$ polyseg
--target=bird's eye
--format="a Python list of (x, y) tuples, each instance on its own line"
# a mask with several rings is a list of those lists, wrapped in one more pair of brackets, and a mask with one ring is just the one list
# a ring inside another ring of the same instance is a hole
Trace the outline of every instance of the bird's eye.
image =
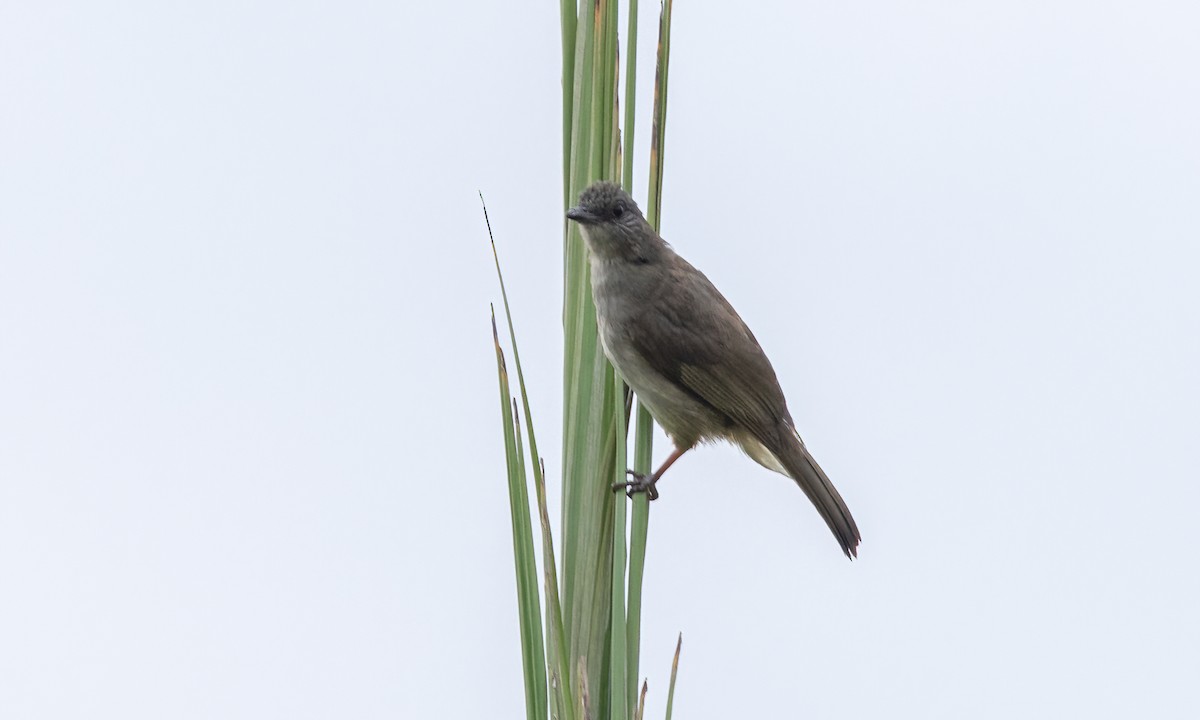
[(620, 218), (624, 213), (624, 207), (618, 204), (613, 210), (613, 214), (614, 218)]

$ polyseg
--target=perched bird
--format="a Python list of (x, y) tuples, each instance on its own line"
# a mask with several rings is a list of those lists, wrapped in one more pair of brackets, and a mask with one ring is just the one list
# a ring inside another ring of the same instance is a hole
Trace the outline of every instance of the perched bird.
[(610, 361), (673, 441), (675, 449), (655, 473), (614, 487), (646, 492), (651, 500), (657, 497), (656, 483), (669, 466), (698, 443), (722, 438), (739, 446), (757, 463), (794, 479), (823, 517), (847, 556), (856, 556), (860, 533), (844, 501), (799, 437), (774, 370), (750, 329), (707, 277), (674, 252), (645, 219), (631, 196), (614, 183), (601, 181), (583, 190), (578, 205), (567, 212), (567, 218), (579, 224), (589, 250), (592, 287), (602, 348)]

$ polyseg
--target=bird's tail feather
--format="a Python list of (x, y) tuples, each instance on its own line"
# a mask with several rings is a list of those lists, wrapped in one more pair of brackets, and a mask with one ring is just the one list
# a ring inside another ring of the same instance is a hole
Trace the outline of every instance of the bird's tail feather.
[(792, 479), (798, 484), (823, 517), (848, 557), (857, 557), (857, 547), (861, 539), (857, 526), (847, 506), (834, 486), (804, 445), (800, 437), (788, 428), (780, 432), (783, 436), (781, 451), (777, 453), (778, 459)]

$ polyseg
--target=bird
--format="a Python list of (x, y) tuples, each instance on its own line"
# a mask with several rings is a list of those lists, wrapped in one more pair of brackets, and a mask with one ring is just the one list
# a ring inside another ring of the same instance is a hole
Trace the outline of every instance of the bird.
[(649, 500), (658, 498), (657, 483), (668, 468), (697, 444), (722, 440), (731, 442), (762, 466), (794, 479), (821, 515), (848, 558), (856, 558), (861, 536), (846, 503), (800, 438), (773, 367), (749, 327), (707, 277), (674, 251), (646, 220), (632, 197), (616, 183), (600, 180), (587, 187), (565, 217), (578, 224), (588, 250), (592, 290), (601, 345), (609, 361), (671, 439), (674, 449), (660, 467), (647, 477), (631, 472), (633, 481), (615, 484), (613, 488), (646, 493)]

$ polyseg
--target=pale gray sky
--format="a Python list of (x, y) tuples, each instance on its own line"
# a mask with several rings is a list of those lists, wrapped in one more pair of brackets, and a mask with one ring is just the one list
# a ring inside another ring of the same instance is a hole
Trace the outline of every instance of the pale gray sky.
[[(0, 15), (0, 718), (518, 718), (523, 711), (513, 573), (488, 303), (499, 299), (476, 192), (485, 192), (504, 259), (547, 464), (557, 477), (561, 342), (561, 193), (558, 4), (458, 3), (4, 3)], [(1200, 43), (1200, 8), (1188, 2), (763, 2), (738, 5), (682, 0), (675, 8), (663, 234), (729, 296), (772, 357), (803, 435), (854, 511), (863, 534), (859, 562), (847, 563), (801, 492), (727, 447), (703, 448), (674, 466), (652, 511), (642, 666), (649, 675), (651, 717), (660, 717), (675, 633), (686, 637), (674, 717), (1109, 718), (1200, 716), (1200, 466), (1194, 449), (1200, 432)], [(645, 2), (643, 58), (651, 58), (657, 6)], [(639, 169), (649, 125), (640, 114)]]

